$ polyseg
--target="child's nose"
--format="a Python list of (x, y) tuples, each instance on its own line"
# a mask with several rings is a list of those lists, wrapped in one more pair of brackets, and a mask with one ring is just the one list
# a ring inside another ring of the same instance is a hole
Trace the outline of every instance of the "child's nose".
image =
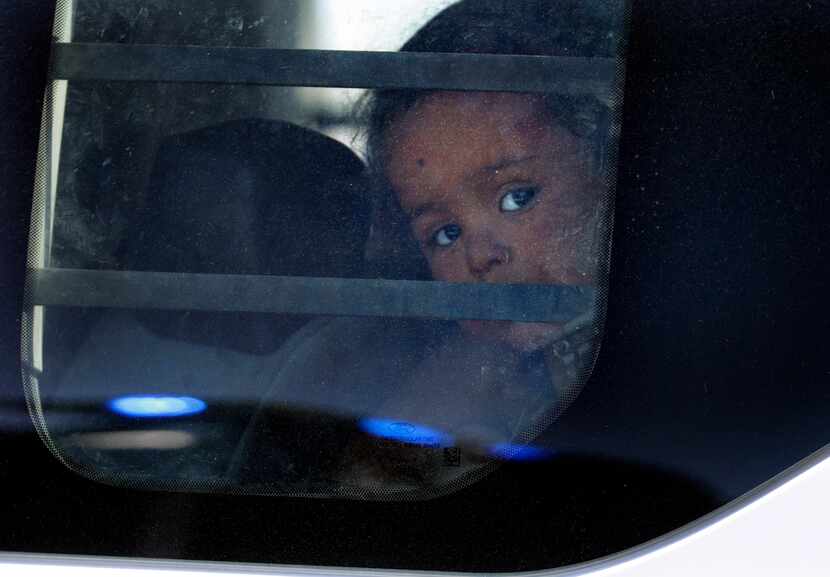
[(489, 231), (482, 231), (477, 233), (467, 235), (466, 242), (466, 254), (468, 267), (471, 274), (477, 282), (489, 281), (496, 268), (507, 265), (511, 258), (511, 250), (507, 244), (499, 240)]

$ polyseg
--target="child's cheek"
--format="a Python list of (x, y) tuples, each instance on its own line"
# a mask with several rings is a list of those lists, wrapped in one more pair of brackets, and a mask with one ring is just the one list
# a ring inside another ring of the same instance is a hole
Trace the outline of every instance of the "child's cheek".
[(435, 250), (426, 257), (434, 280), (450, 282), (464, 282), (469, 280), (464, 273), (466, 269), (462, 267), (463, 263), (458, 256), (459, 251), (441, 250)]
[(597, 261), (596, 247), (597, 221), (593, 214), (583, 214), (576, 213), (559, 215), (555, 218), (547, 219), (537, 230), (538, 234), (545, 236), (544, 247), (540, 247), (536, 252), (538, 265), (543, 269), (542, 277), (549, 282), (557, 284), (589, 284), (595, 281)]

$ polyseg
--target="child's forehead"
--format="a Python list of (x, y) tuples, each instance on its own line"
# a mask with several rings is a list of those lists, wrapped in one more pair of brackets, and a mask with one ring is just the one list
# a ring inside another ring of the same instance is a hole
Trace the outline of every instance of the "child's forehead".
[(472, 179), (493, 177), (501, 170), (509, 170), (517, 160), (534, 156), (551, 157), (554, 165), (562, 162), (574, 145), (560, 127), (556, 126), (544, 112), (540, 98), (534, 95), (501, 93), (435, 93), (423, 99), (391, 126), (387, 138), (387, 171), (395, 186), (410, 184), (429, 189), (455, 188)]
[(439, 92), (426, 95), (407, 111), (391, 128), (390, 133), (398, 137), (421, 138), (434, 143), (436, 138), (440, 138), (442, 132), (447, 132), (447, 136), (451, 136), (451, 132), (442, 129), (451, 128), (454, 133), (477, 133), (491, 131), (508, 137), (514, 132), (536, 130), (546, 119), (541, 98), (535, 95), (512, 93), (452, 92)]
[(438, 165), (443, 172), (456, 170), (463, 171), (500, 162), (505, 154), (512, 155), (522, 154), (533, 143), (535, 134), (540, 133), (545, 122), (532, 96), (514, 94), (452, 93), (437, 93), (424, 98), (392, 125), (387, 134), (387, 162), (390, 172), (406, 173), (410, 175), (427, 174)]

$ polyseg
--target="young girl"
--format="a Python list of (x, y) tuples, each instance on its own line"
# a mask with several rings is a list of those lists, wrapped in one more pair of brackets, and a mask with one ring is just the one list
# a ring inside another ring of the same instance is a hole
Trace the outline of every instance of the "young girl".
[[(369, 112), (369, 160), (377, 184), (373, 255), (385, 252), (392, 262), (406, 262), (406, 246), (414, 244), (430, 278), (440, 281), (602, 286), (609, 214), (607, 175), (611, 137), (611, 108), (607, 101), (613, 85), (603, 94), (546, 94), (385, 90), (376, 93)], [(397, 418), (429, 424), (480, 443), (516, 442), (560, 413), (578, 393), (596, 351), (598, 332), (595, 311), (565, 324), (479, 321), (460, 321), (461, 337), (425, 361), (409, 382), (410, 397), (394, 399), (381, 410)], [(464, 0), (449, 7), (425, 25), (401, 51), (538, 55), (573, 57), (617, 57), (619, 50), (619, 6), (614, 2)]]
[[(414, 321), (403, 319), (322, 319), (301, 330), (275, 359), (270, 393), (243, 446), (241, 477), (252, 483), (284, 482), (288, 492), (321, 485), (334, 492), (360, 488), (359, 495), (420, 487), (432, 492), (460, 475), (475, 474), (491, 456), (508, 456), (553, 420), (578, 393), (596, 350), (598, 331), (593, 310), (564, 324), (479, 321)], [(606, 174), (611, 136), (609, 107), (600, 95), (581, 95), (383, 90), (374, 94), (368, 117), (369, 169), (374, 178), (374, 217), (367, 255), (385, 275), (455, 282), (523, 283), (601, 287), (606, 240), (603, 230), (608, 211)], [(439, 13), (402, 48), (406, 51), (463, 52), (592, 57), (617, 56), (617, 10), (564, 0), (464, 0)], [(368, 434), (338, 439), (331, 450), (335, 472), (299, 465), (303, 458), (279, 447), (281, 416), (268, 414), (267, 408), (301, 408), (359, 419)], [(437, 444), (462, 455), (446, 470)]]

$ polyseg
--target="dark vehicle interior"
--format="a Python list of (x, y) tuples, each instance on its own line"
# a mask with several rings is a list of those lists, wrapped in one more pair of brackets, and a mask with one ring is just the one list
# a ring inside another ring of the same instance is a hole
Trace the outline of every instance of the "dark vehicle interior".
[[(730, 503), (826, 445), (830, 398), (828, 358), (828, 202), (825, 152), (829, 16), (827, 3), (646, 2), (631, 3), (606, 308), (601, 346), (588, 384), (564, 414), (537, 438), (537, 445), (555, 448), (540, 458), (494, 460), (472, 477), (423, 499), (367, 498), (362, 493), (310, 499), (290, 488), (310, 476), (308, 494), (327, 484), (346, 443), (377, 452), (390, 462), (422, 458), (424, 449), (378, 440), (342, 408), (380, 403), (384, 387), (334, 401), (322, 391), (314, 410), (269, 406), (268, 426), (257, 431), (268, 443), (248, 445), (245, 462), (263, 466), (238, 470), (248, 488), (226, 477), (268, 387), (269, 355), (328, 315), (306, 308), (300, 283), (293, 310), (154, 310), (150, 307), (51, 306), (44, 333), (60, 366), (69, 367), (41, 399), (46, 420), (32, 420), (21, 377), (31, 369), (21, 363), (22, 313), (31, 303), (27, 251), (43, 97), (49, 76), (53, 2), (5, 2), (0, 20), (0, 59), (4, 113), (0, 143), (2, 333), (0, 337), (0, 483), (7, 495), (1, 510), (0, 550), (8, 551), (449, 571), (508, 571), (548, 569), (605, 557), (662, 536)], [(119, 250), (121, 271), (363, 279), (384, 276), (364, 257), (371, 216), (355, 195), (365, 184), (362, 163), (348, 148), (318, 133), (281, 121), (250, 119), (219, 124), (166, 139), (152, 168), (147, 194), (156, 199), (131, 219)], [(132, 392), (124, 374), (146, 381), (150, 395), (174, 388), (207, 400), (208, 409), (184, 420), (126, 418), (100, 409), (107, 398)], [(93, 442), (98, 431), (161, 431), (176, 439), (201, 438), (199, 448), (172, 448), (166, 461), (154, 451), (126, 451)], [(357, 342), (384, 357), (383, 332), (369, 323), (347, 343), (335, 331), (328, 348), (346, 359)], [(145, 292), (154, 303), (183, 294), (174, 277), (162, 276)], [(166, 363), (146, 366), (137, 350), (150, 357), (171, 339), (180, 344)], [(202, 237), (198, 250), (178, 244), (189, 227)], [(107, 372), (84, 356), (89, 349), (105, 352)], [(260, 251), (245, 250), (241, 240), (253, 234)], [(441, 450), (428, 457), (450, 462), (457, 455)], [(275, 481), (267, 471), (290, 469), (290, 474)], [(194, 364), (213, 381), (191, 378)], [(294, 223), (296, 227), (269, 226), (268, 218)], [(216, 223), (206, 236), (197, 221)], [(285, 183), (278, 197), (266, 185)], [(207, 355), (205, 347), (221, 347), (222, 355)], [(42, 440), (60, 438), (59, 449)]]

